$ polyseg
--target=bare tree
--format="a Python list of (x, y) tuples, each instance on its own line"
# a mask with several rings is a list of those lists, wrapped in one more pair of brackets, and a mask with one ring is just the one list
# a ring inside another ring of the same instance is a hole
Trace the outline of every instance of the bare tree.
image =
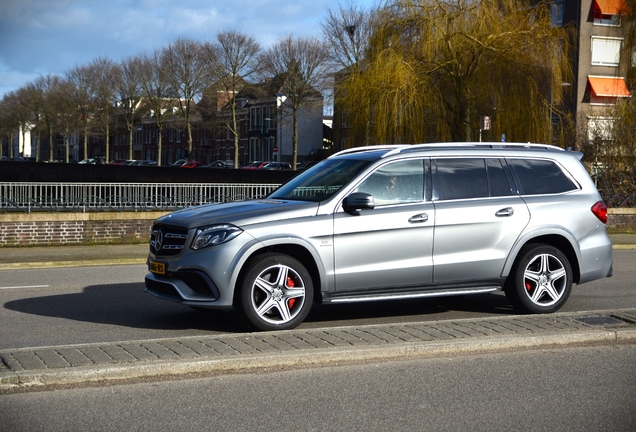
[[(222, 93), (215, 95), (214, 100), (221, 99), (222, 103), (228, 102), (230, 113), (230, 118), (220, 115), (216, 119), (232, 133), (234, 141), (234, 168), (238, 168), (239, 158), (239, 124), (236, 111), (237, 107), (236, 97), (246, 80), (256, 72), (258, 65), (258, 55), (261, 48), (254, 38), (233, 30), (218, 32), (216, 43), (208, 43), (203, 46), (207, 62), (210, 68), (214, 82), (213, 88)], [(217, 103), (214, 111), (219, 112), (219, 103)]]
[(139, 57), (139, 61), (135, 63), (136, 70), (136, 74), (139, 78), (143, 96), (146, 100), (145, 105), (150, 111), (150, 115), (154, 118), (157, 129), (158, 148), (157, 161), (158, 166), (162, 166), (162, 146), (163, 130), (165, 122), (173, 115), (172, 106), (173, 108), (174, 97), (169, 96), (173, 94), (171, 90), (170, 75), (165, 63), (165, 52), (156, 50), (150, 55), (143, 55)]
[(329, 54), (326, 45), (316, 38), (287, 36), (281, 39), (271, 48), (265, 51), (261, 57), (261, 64), (264, 72), (279, 81), (279, 92), (285, 95), (285, 103), (280, 106), (292, 120), (292, 169), (296, 169), (298, 153), (298, 126), (300, 110), (314, 103), (323, 104), (321, 91), (327, 89), (329, 78), (329, 69), (327, 59)]
[(75, 97), (73, 95), (74, 89), (74, 85), (65, 79), (61, 79), (55, 95), (56, 101), (56, 120), (58, 124), (59, 130), (64, 139), (65, 157), (65, 162), (70, 163), (70, 141), (71, 133), (81, 126), (78, 117), (78, 108)]
[(27, 83), (20, 91), (25, 107), (29, 114), (30, 122), (29, 128), (32, 134), (35, 131), (36, 139), (35, 161), (39, 161), (40, 157), (40, 138), (42, 127), (42, 116), (44, 92), (42, 88), (39, 85), (39, 80), (34, 80), (36, 81)]
[(128, 132), (129, 159), (133, 159), (133, 137), (135, 121), (137, 118), (142, 107), (140, 98), (141, 88), (140, 80), (137, 74), (139, 67), (140, 60), (139, 56), (133, 56), (123, 61), (119, 66), (120, 72), (116, 77), (114, 84), (116, 98), (117, 100), (116, 111), (124, 122), (125, 127)]
[(184, 38), (179, 38), (163, 50), (165, 66), (168, 72), (167, 76), (171, 83), (172, 89), (180, 100), (179, 107), (186, 131), (188, 146), (188, 155), (192, 158), (193, 138), (192, 133), (193, 117), (196, 113), (196, 104), (200, 99), (204, 90), (209, 84), (209, 76), (201, 44), (196, 41)]
[(365, 56), (371, 35), (372, 25), (372, 14), (360, 6), (358, 6), (353, 0), (349, 0), (344, 4), (339, 4), (337, 10), (328, 7), (326, 19), (321, 24), (323, 35), (326, 42), (330, 49), (330, 61), (337, 67), (344, 68), (359, 67)]
[(93, 75), (94, 69), (86, 65), (78, 65), (66, 72), (65, 77), (71, 91), (70, 96), (76, 107), (78, 124), (82, 134), (83, 146), (83, 159), (88, 158), (88, 144), (89, 130), (94, 117), (96, 103), (94, 93), (94, 84), (95, 80)]
[(12, 108), (18, 121), (19, 127), (19, 133), (21, 137), (22, 145), (21, 149), (19, 149), (20, 155), (23, 157), (27, 155), (26, 146), (31, 144), (27, 143), (26, 136), (35, 126), (35, 120), (31, 108), (31, 101), (32, 95), (27, 85), (18, 89), (15, 93), (15, 102)]
[(58, 107), (60, 103), (62, 95), (61, 87), (62, 85), (62, 79), (55, 75), (50, 74), (41, 76), (36, 79), (36, 86), (41, 89), (43, 94), (41, 116), (41, 127), (47, 133), (49, 144), (49, 161), (55, 160), (54, 149), (54, 136), (57, 130), (58, 124), (57, 120), (58, 114)]
[(8, 142), (8, 148), (9, 152), (8, 157), (14, 159), (14, 146), (13, 144), (15, 136), (15, 132), (19, 129), (20, 124), (17, 112), (14, 108), (17, 103), (17, 93), (12, 91), (4, 95), (0, 104), (0, 130), (3, 136), (7, 138)]
[(116, 98), (115, 83), (120, 72), (120, 70), (115, 62), (107, 58), (99, 57), (91, 62), (89, 66), (92, 70), (93, 82), (93, 88), (96, 106), (95, 121), (96, 126), (103, 135), (105, 144), (105, 154), (106, 162), (110, 161), (110, 134), (113, 110), (117, 102)]

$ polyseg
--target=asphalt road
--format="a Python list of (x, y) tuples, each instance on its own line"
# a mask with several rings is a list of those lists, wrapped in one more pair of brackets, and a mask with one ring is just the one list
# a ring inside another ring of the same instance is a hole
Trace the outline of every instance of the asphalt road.
[(632, 344), (464, 355), (352, 365), (214, 376), (190, 379), (37, 392), (0, 395), (0, 413), (4, 430), (16, 431), (210, 430), (221, 431), (387, 431), (457, 430), (484, 431), (636, 431), (636, 345)]
[[(159, 300), (143, 292), (146, 269), (143, 265), (102, 266), (38, 269), (0, 270), (0, 349), (102, 342), (125, 341), (241, 332), (245, 329), (232, 313), (212, 312), (202, 313), (174, 303)], [(335, 305), (315, 308), (301, 328), (315, 328), (483, 317), (515, 313), (502, 293), (484, 295), (345, 305)], [(614, 255), (614, 277), (574, 287), (572, 296), (561, 311), (587, 311), (636, 307), (634, 283), (636, 279), (636, 250), (615, 250)]]

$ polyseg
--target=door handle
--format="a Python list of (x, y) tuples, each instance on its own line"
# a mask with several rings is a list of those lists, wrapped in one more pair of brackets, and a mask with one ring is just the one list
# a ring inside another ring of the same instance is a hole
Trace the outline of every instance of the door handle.
[(411, 217), (410, 217), (408, 221), (412, 223), (419, 223), (428, 221), (428, 214), (424, 213), (422, 214), (415, 215)]
[(509, 208), (500, 209), (502, 210), (497, 211), (495, 215), (498, 217), (503, 217), (512, 216), (514, 213), (514, 209), (511, 207), (507, 207)]

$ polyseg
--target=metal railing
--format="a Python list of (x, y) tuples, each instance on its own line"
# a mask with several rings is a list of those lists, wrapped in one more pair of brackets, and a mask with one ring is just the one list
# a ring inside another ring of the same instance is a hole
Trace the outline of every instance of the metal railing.
[(216, 202), (228, 202), (265, 197), (280, 185), (274, 184), (209, 184), (157, 183), (87, 183), (9, 182), (0, 184), (0, 212), (18, 211), (28, 213), (39, 211), (46, 212), (68, 211), (73, 212), (106, 211), (141, 211), (172, 210), (197, 205)]

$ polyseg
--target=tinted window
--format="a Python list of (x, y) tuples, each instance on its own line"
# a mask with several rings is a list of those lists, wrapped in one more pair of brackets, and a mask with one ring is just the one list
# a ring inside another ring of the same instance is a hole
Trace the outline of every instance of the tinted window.
[(436, 162), (436, 174), (435, 179), (439, 200), (445, 200), (475, 198), (488, 197), (489, 193), (487, 172), (484, 159), (479, 159), (467, 158), (465, 159), (438, 159)]
[(308, 201), (320, 201), (329, 198), (338, 191), (368, 166), (371, 162), (367, 160), (339, 159), (327, 159), (298, 175), (272, 193), (269, 197), (275, 199), (297, 200)]
[(512, 195), (512, 191), (506, 174), (499, 159), (487, 159), (486, 161), (488, 173), (488, 179), (490, 195), (491, 197), (506, 196)]
[(383, 166), (377, 170), (370, 176), (358, 187), (358, 191), (368, 193), (373, 195), (376, 206), (419, 202), (424, 199), (423, 166), (423, 160), (407, 160), (388, 164)]
[(544, 194), (552, 194), (565, 192), (577, 189), (576, 185), (567, 176), (555, 162), (547, 160), (525, 159), (510, 159), (509, 162), (514, 168), (521, 185), (523, 193), (527, 195)]

